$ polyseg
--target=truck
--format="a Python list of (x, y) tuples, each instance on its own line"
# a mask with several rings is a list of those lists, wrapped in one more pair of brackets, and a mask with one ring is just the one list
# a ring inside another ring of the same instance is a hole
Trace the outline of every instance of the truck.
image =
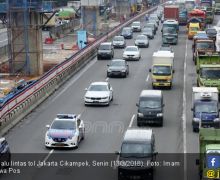
[(213, 0), (200, 0), (200, 6), (203, 7), (212, 7), (213, 2), (211, 1)]
[(219, 91), (220, 89), (220, 57), (218, 53), (208, 54), (208, 53), (204, 55), (199, 55), (197, 58), (197, 85), (201, 87), (201, 86), (208, 87), (217, 87)]
[(173, 27), (163, 27), (162, 32), (162, 40), (163, 44), (173, 44), (177, 45), (178, 43), (178, 34), (175, 28)]
[(187, 10), (186, 9), (182, 9), (179, 13), (179, 25), (186, 25), (187, 23)]
[(193, 113), (192, 122), (193, 132), (198, 132), (200, 127), (208, 128), (210, 127), (214, 127), (219, 128), (220, 123), (218, 105), (218, 96), (219, 92), (217, 88), (215, 87), (193, 87), (192, 92), (192, 109), (191, 109)]
[(220, 14), (220, 0), (215, 0), (214, 10), (215, 14)]
[(206, 24), (212, 24), (214, 19), (214, 13), (212, 8), (210, 7), (209, 6), (206, 10), (206, 19), (205, 20)]
[(197, 58), (200, 55), (204, 55), (206, 53), (210, 53), (208, 54), (212, 53), (211, 54), (215, 52), (216, 48), (215, 47), (215, 41), (211, 39), (207, 39), (203, 38), (205, 39), (195, 39), (193, 44), (192, 46), (193, 56), (193, 60), (196, 65), (198, 61)]
[(206, 12), (203, 11), (199, 9), (195, 9), (193, 10), (188, 13), (188, 18), (190, 22), (190, 18), (191, 19), (195, 18), (200, 20), (201, 29), (205, 29), (206, 25), (205, 21), (206, 17)]
[[(56, 18), (55, 14), (51, 13), (44, 13), (43, 20), (44, 25), (43, 28), (45, 30), (51, 30), (49, 29), (53, 27), (56, 26)], [(47, 20), (50, 19), (49, 21)]]
[(170, 6), (165, 6), (164, 9), (164, 20), (171, 19), (175, 19), (173, 20), (179, 21), (179, 6), (173, 5), (168, 5)]
[(153, 88), (160, 87), (168, 87), (170, 90), (172, 87), (172, 83), (174, 71), (174, 65), (173, 67), (174, 61), (174, 53), (169, 51), (156, 51), (158, 52), (154, 52), (152, 57), (153, 61), (151, 69), (149, 69), (149, 72), (151, 72), (152, 86)]
[[(220, 161), (220, 129), (208, 128), (200, 128), (199, 137), (199, 159), (196, 159), (196, 165), (200, 166), (199, 167), (199, 173), (200, 179), (219, 179), (219, 163), (216, 163)], [(210, 174), (209, 173), (210, 171), (214, 173)], [(214, 164), (214, 169), (213, 167)], [(209, 175), (214, 175), (212, 176)]]

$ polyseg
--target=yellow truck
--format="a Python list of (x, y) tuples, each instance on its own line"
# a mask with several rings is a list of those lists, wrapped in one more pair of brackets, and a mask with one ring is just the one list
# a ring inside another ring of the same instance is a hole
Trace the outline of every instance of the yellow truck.
[(151, 73), (152, 85), (153, 89), (157, 87), (168, 87), (170, 90), (172, 87), (172, 82), (174, 71), (174, 65), (173, 67), (174, 61), (174, 53), (169, 51), (158, 51), (153, 53), (153, 61), (151, 69), (149, 70)]
[(188, 29), (188, 39), (193, 39), (194, 35), (196, 35), (199, 30), (200, 32), (200, 24), (198, 23), (190, 23)]

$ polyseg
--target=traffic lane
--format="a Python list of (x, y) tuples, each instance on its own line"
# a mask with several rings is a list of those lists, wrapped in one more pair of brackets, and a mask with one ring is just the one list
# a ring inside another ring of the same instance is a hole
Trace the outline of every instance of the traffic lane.
[[(183, 79), (183, 72), (185, 41), (185, 36), (183, 35), (179, 35), (179, 42), (177, 46), (172, 46), (174, 50), (175, 59), (174, 62), (175, 73), (174, 74), (173, 85), (172, 90), (163, 90), (164, 96), (165, 109), (164, 116), (164, 126), (162, 127), (153, 127), (153, 129), (156, 135), (155, 140), (156, 138), (156, 148), (159, 153), (181, 153), (183, 152), (182, 119), (181, 120), (182, 114), (182, 107)], [(147, 89), (152, 89), (151, 78), (151, 76), (146, 83), (147, 87)], [(157, 47), (159, 47), (161, 43), (161, 38), (159, 44), (153, 44)], [(134, 126), (138, 126), (135, 118), (134, 125)], [(143, 85), (142, 88), (146, 90), (146, 86)]]
[[(153, 53), (158, 46), (157, 44), (161, 42), (159, 37), (153, 42), (157, 42), (150, 48), (141, 48), (142, 56), (141, 61), (128, 61), (129, 65), (130, 73), (128, 78), (109, 78), (109, 81), (113, 87), (114, 91), (114, 99), (108, 108), (96, 107), (86, 107), (82, 115), (82, 119), (84, 119), (86, 123), (86, 140), (82, 143), (80, 148), (73, 152), (88, 153), (112, 153), (117, 150), (120, 150), (120, 147), (123, 135), (130, 123), (133, 115), (136, 114), (136, 103), (143, 86), (148, 75), (148, 71), (150, 63), (150, 59), (146, 58), (147, 57), (152, 56)], [(123, 51), (120, 49), (115, 49), (115, 54), (114, 58), (122, 58)], [(127, 45), (134, 45), (134, 39), (130, 39), (132, 40), (127, 40)], [(99, 61), (99, 63), (103, 63), (105, 68), (107, 61)], [(103, 77), (106, 73), (107, 68), (103, 70)], [(92, 117), (96, 122), (90, 122)], [(135, 38), (139, 33), (134, 33)], [(87, 77), (91, 75), (88, 73)], [(55, 152), (61, 152), (60, 150)], [(83, 80), (80, 81), (82, 84)], [(80, 84), (76, 86), (81, 86)]]
[[(68, 84), (64, 85), (64, 90), (66, 90), (65, 87), (67, 87), (67, 91), (63, 92), (62, 88), (58, 90), (61, 91), (60, 97), (56, 98), (56, 93), (53, 95), (44, 103), (24, 120), (24, 121), (20, 123), (14, 128), (12, 130), (8, 135), (8, 140), (12, 150), (12, 152), (22, 152), (20, 153), (29, 152), (45, 152), (44, 143), (44, 135), (46, 131), (45, 125), (51, 123), (57, 113), (81, 113), (84, 111), (83, 98), (85, 92), (84, 89), (89, 86), (90, 83), (94, 81), (104, 81), (106, 76), (106, 72), (108, 60), (104, 61), (99, 61), (94, 64), (88, 71), (83, 74), (82, 78), (80, 78), (74, 86)], [(133, 70), (130, 68), (130, 73), (131, 78)], [(23, 142), (23, 146), (19, 146), (19, 142)], [(117, 55), (117, 51), (121, 53), (123, 51), (119, 50), (115, 50)], [(138, 68), (134, 67), (134, 72), (136, 72)], [(70, 97), (74, 97), (74, 100), (70, 101)], [(131, 44), (133, 44), (133, 40), (130, 40)], [(136, 62), (131, 62), (137, 65)], [(96, 71), (98, 70), (104, 70), (102, 71)], [(122, 54), (119, 56), (121, 58)], [(31, 134), (31, 136), (28, 135)]]

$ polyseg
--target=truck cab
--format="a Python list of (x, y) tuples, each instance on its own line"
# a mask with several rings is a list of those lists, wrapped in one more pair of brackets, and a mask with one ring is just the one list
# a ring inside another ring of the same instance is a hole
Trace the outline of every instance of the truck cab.
[(179, 25), (178, 21), (177, 21), (173, 19), (170, 19), (165, 21), (164, 20), (161, 32), (163, 33), (163, 28), (168, 27), (170, 27), (175, 28), (177, 35), (179, 31)]
[(192, 102), (192, 107), (193, 117), (192, 122), (193, 132), (198, 132), (200, 127), (208, 128), (211, 127), (219, 128), (220, 126), (219, 113), (218, 107), (219, 109), (218, 100), (218, 89), (215, 87), (193, 87)]
[(178, 43), (178, 35), (176, 29), (173, 27), (163, 27), (162, 34), (162, 40), (163, 44), (173, 44), (177, 45)]
[(199, 30), (200, 32), (200, 24), (198, 23), (189, 23), (188, 32), (188, 39), (193, 39), (194, 35), (196, 35)]
[(174, 71), (173, 62), (174, 64), (174, 53), (169, 51), (158, 51), (153, 54), (153, 61), (152, 68), (148, 71), (151, 72), (152, 83), (152, 87), (154, 88), (159, 87), (167, 87), (171, 89), (172, 87), (172, 82)]

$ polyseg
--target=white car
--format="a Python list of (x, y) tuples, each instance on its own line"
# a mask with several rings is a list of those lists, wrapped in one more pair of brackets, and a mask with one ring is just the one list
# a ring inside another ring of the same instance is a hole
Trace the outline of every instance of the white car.
[(115, 36), (113, 39), (112, 43), (115, 49), (116, 48), (125, 48), (126, 44), (125, 38), (122, 36)]
[(141, 25), (140, 21), (134, 21), (131, 26), (131, 27), (134, 33), (135, 32), (141, 32)]
[(126, 60), (140, 60), (141, 56), (141, 53), (138, 47), (136, 46), (127, 46), (124, 51), (123, 54), (123, 59)]
[(46, 126), (48, 129), (45, 135), (45, 146), (48, 148), (58, 147), (61, 148), (78, 148), (80, 141), (84, 139), (85, 135), (85, 129), (84, 122), (74, 114), (57, 114), (57, 116), (53, 121), (51, 125)]
[(86, 87), (86, 93), (84, 97), (85, 106), (86, 105), (109, 105), (110, 103), (113, 99), (113, 89), (109, 82), (92, 82), (88, 89)]
[(135, 44), (136, 46), (141, 47), (149, 47), (149, 41), (147, 36), (143, 35), (139, 35), (136, 37)]

